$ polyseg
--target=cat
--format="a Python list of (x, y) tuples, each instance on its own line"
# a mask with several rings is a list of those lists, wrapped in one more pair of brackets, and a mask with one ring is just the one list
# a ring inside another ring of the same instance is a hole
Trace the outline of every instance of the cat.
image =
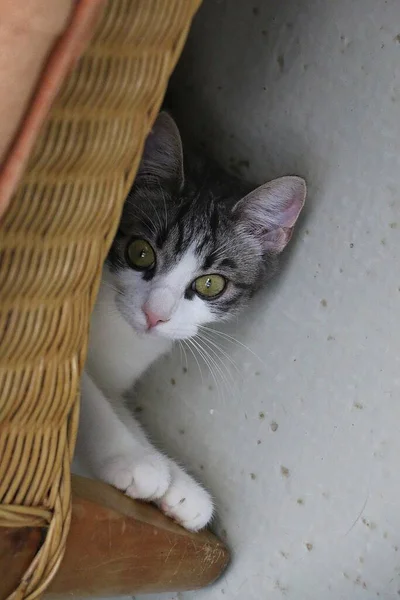
[(142, 160), (134, 183), (125, 203), (119, 227), (103, 269), (102, 281), (92, 317), (87, 361), (81, 384), (82, 402), (78, 447), (96, 476), (122, 490), (131, 497), (155, 502), (166, 514), (190, 530), (197, 531), (208, 524), (214, 512), (212, 496), (178, 465), (154, 447), (124, 403), (124, 396), (138, 379), (158, 357), (170, 351), (174, 341), (193, 337), (204, 324), (226, 320), (239, 312), (263, 283), (276, 271), (279, 255), (288, 243), (305, 200), (306, 186), (303, 178), (291, 176), (279, 178), (253, 190), (248, 186), (197, 155), (184, 154), (179, 130), (169, 114), (161, 111), (146, 141)]

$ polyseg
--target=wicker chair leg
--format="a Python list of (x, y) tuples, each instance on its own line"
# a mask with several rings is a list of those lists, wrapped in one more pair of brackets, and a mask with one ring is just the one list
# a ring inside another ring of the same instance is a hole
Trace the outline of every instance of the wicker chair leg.
[[(189, 533), (166, 518), (152, 506), (131, 500), (116, 490), (100, 482), (78, 477), (73, 477), (73, 499), (72, 522), (68, 538), (66, 552), (59, 570), (48, 591), (51, 596), (62, 595), (103, 597), (152, 592), (165, 592), (200, 588), (211, 583), (221, 575), (229, 560), (228, 552), (222, 543), (208, 531), (195, 534)], [(4, 598), (15, 586), (40, 545), (42, 536), (40, 528), (0, 529), (0, 571), (3, 575), (0, 579), (0, 598)]]

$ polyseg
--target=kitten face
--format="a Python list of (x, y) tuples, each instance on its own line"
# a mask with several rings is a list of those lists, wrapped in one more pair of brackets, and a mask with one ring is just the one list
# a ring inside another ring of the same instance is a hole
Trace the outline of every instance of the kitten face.
[(110, 282), (118, 291), (116, 299), (117, 306), (124, 318), (137, 332), (153, 336), (162, 336), (172, 339), (184, 339), (196, 335), (199, 326), (218, 320), (225, 320), (240, 311), (263, 281), (275, 271), (278, 255), (290, 239), (294, 224), (303, 205), (305, 196), (305, 185), (302, 179), (295, 177), (282, 178), (248, 193), (242, 183), (194, 157), (187, 157), (184, 164), (180, 137), (174, 121), (166, 113), (161, 113), (147, 141), (141, 165), (134, 185), (125, 204), (119, 230), (111, 249), (107, 263)]
[[(199, 325), (229, 318), (243, 306), (252, 294), (260, 266), (260, 248), (253, 238), (249, 238), (238, 223), (219, 214), (219, 208), (210, 203), (209, 208), (213, 207), (214, 217), (219, 225), (213, 236), (209, 224), (210, 215), (192, 199), (178, 209), (179, 200), (171, 197), (158, 198), (156, 193), (152, 198), (155, 209), (147, 211), (147, 219), (140, 216), (140, 210), (136, 213), (137, 217), (126, 223), (124, 231), (118, 234), (113, 247), (114, 268), (111, 273), (114, 284), (121, 293), (117, 296), (117, 304), (124, 317), (137, 331), (180, 339), (195, 336)], [(129, 265), (128, 249), (131, 241), (144, 240), (151, 245), (155, 255), (155, 265), (149, 270), (139, 271)], [(196, 281), (208, 275), (204, 282), (219, 289), (223, 283), (225, 288), (215, 296), (205, 297), (208, 288), (200, 280), (200, 293), (196, 289)], [(149, 319), (154, 314), (160, 322), (149, 328)], [(164, 198), (170, 207), (165, 216)], [(136, 195), (134, 209), (141, 208)], [(176, 203), (175, 211), (170, 209)], [(198, 218), (202, 211), (204, 218)], [(171, 221), (168, 226), (167, 215)]]

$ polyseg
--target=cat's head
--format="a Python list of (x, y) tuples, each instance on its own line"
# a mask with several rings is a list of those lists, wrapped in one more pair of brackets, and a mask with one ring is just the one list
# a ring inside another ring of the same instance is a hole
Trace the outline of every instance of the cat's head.
[(147, 139), (141, 164), (135, 182), (125, 204), (119, 229), (108, 258), (108, 267), (113, 286), (118, 290), (116, 303), (125, 320), (137, 331), (149, 335), (158, 335), (173, 339), (184, 339), (195, 335), (201, 325), (231, 317), (241, 309), (260, 285), (275, 271), (278, 257), (289, 241), (306, 196), (305, 181), (298, 177), (282, 177), (250, 191), (238, 180), (192, 157), (183, 159), (182, 143), (176, 124), (168, 114), (161, 113)]

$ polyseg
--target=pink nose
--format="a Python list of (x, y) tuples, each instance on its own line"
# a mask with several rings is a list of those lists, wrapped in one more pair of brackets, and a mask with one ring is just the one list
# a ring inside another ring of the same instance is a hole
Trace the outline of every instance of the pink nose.
[(145, 314), (148, 327), (150, 329), (164, 322), (166, 322), (170, 319), (164, 319), (162, 318), (157, 314), (150, 310), (146, 308), (144, 308), (144, 314)]

